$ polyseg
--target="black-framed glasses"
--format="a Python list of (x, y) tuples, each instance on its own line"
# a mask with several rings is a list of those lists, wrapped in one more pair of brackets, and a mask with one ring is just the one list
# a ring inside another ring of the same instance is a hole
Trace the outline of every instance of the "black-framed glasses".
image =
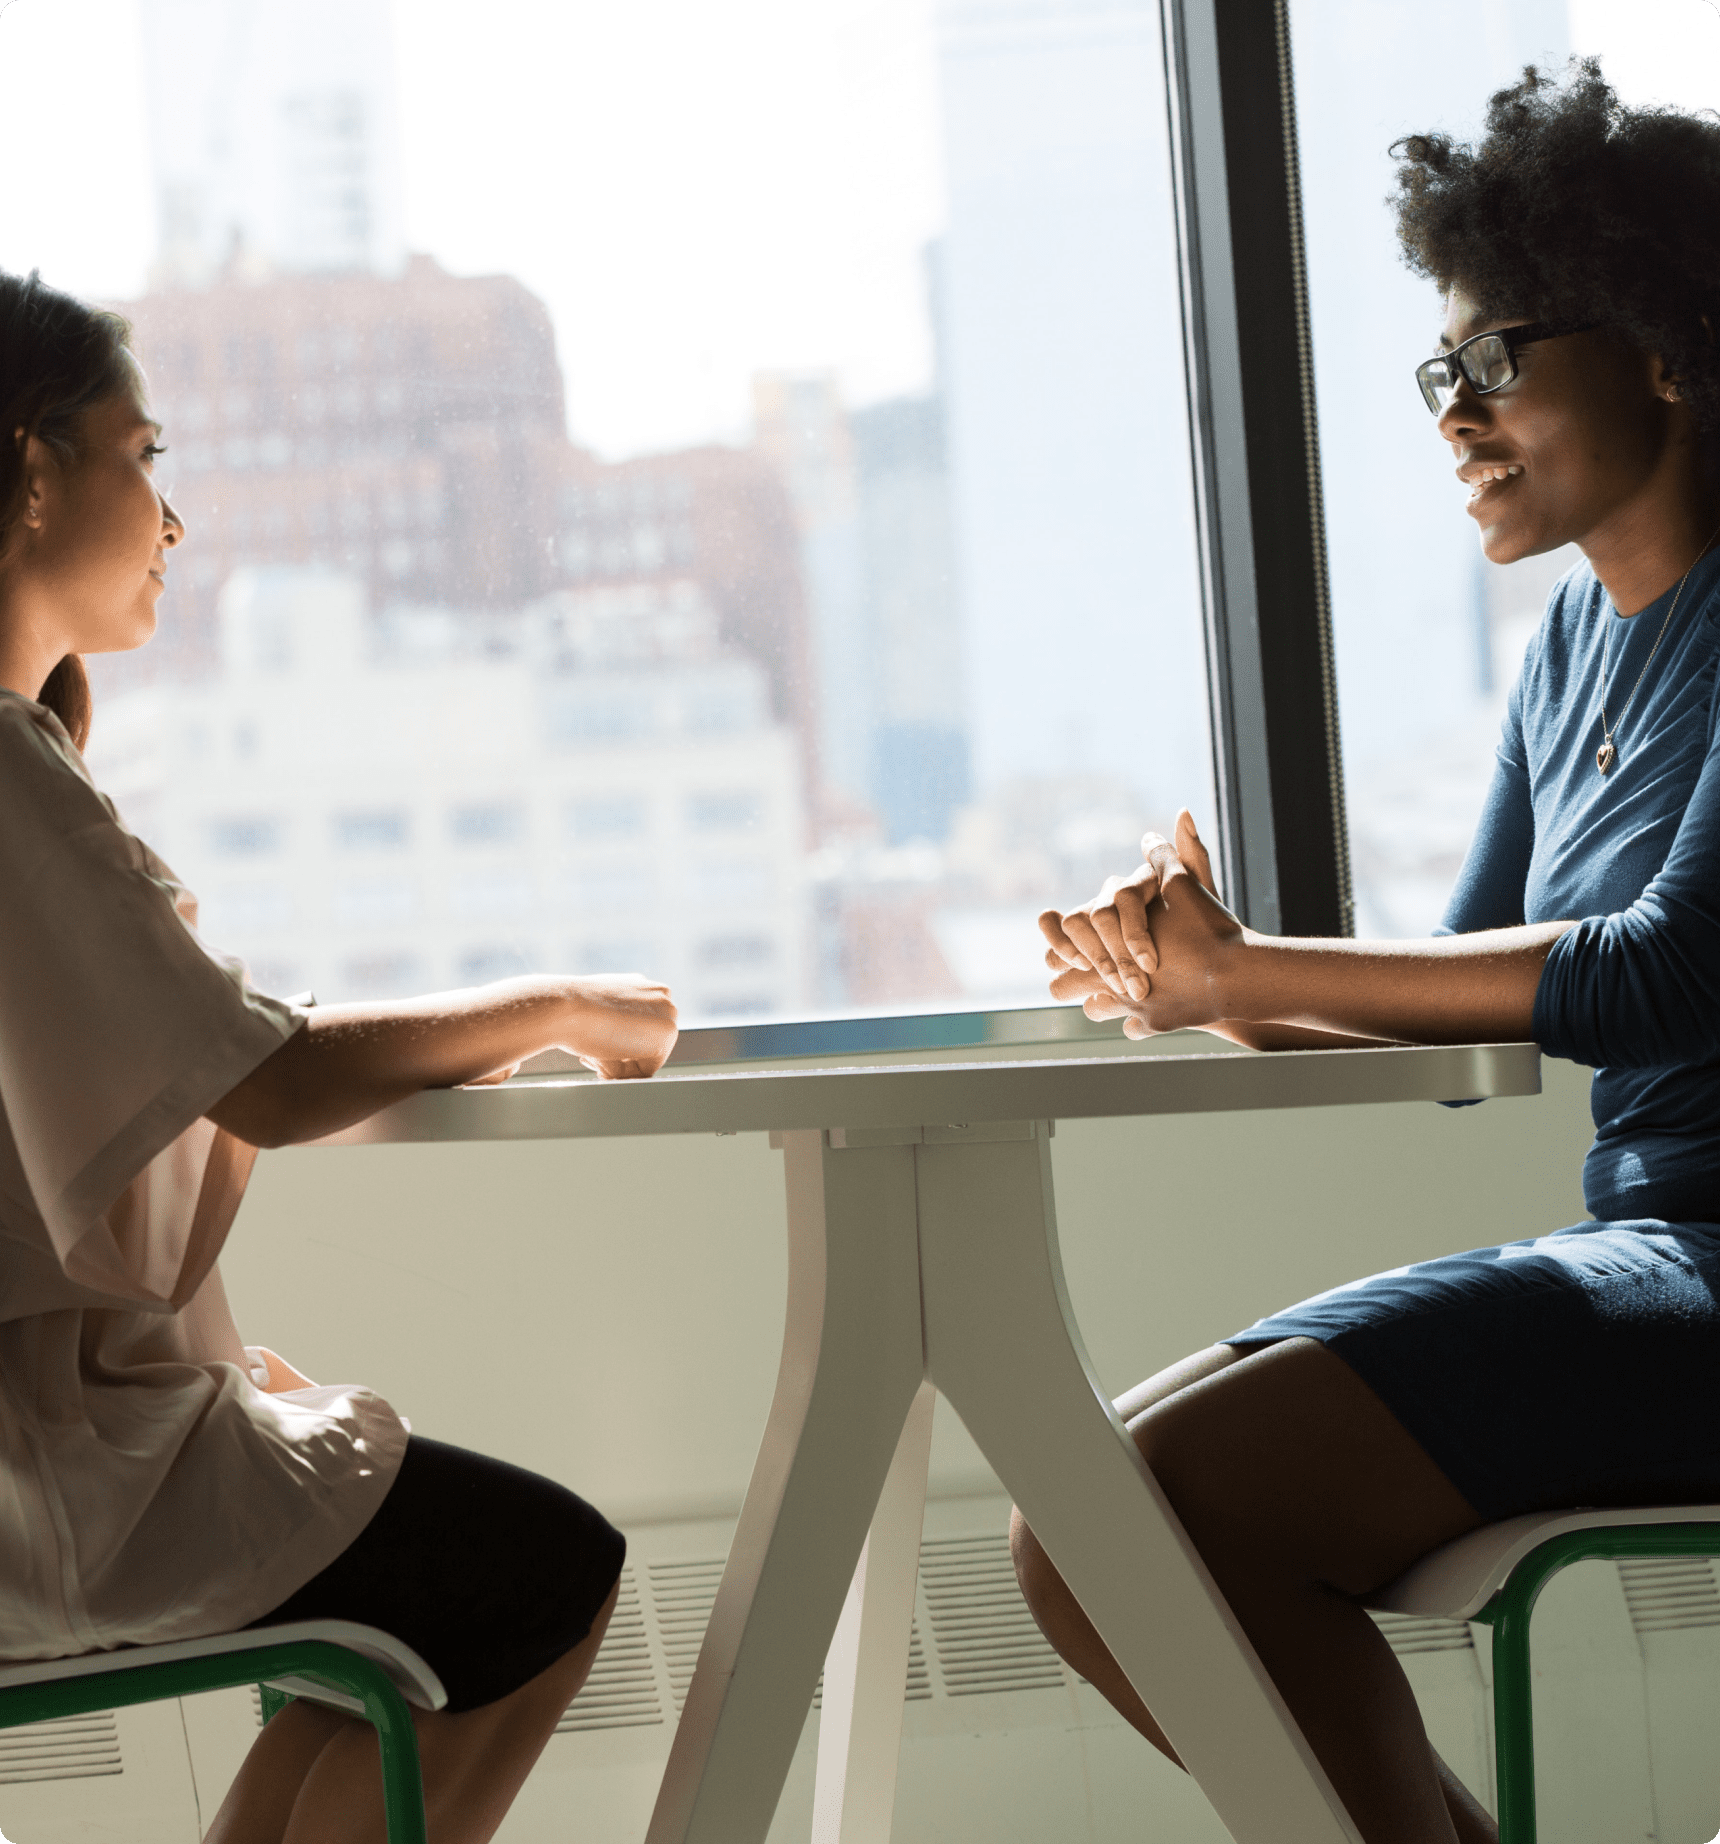
[(1415, 378), (1430, 412), (1439, 416), (1451, 404), (1461, 381), (1466, 381), (1477, 395), (1486, 395), (1501, 389), (1517, 377), (1516, 351), (1526, 345), (1590, 330), (1599, 323), (1533, 323), (1477, 334), (1416, 367)]

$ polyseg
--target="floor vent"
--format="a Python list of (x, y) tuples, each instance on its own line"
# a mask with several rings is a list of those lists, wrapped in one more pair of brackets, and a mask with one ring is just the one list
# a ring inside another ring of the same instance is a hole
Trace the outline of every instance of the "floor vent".
[(1375, 1613), (1373, 1618), (1397, 1655), (1402, 1656), (1473, 1649), (1473, 1638), (1468, 1624), (1460, 1620), (1385, 1613)]
[(1649, 1558), (1618, 1561), (1617, 1566), (1632, 1624), (1637, 1634), (1720, 1626), (1720, 1590), (1711, 1561), (1706, 1558)]
[(589, 1678), (558, 1724), (555, 1733), (562, 1734), (661, 1725), (663, 1718), (645, 1618), (634, 1569), (625, 1566), (616, 1607)]
[(922, 1545), (921, 1572), (940, 1673), (947, 1693), (952, 1697), (1044, 1688), (1062, 1688), (1065, 1682), (1062, 1663), (1040, 1633), (1020, 1593), (1012, 1566), (1007, 1535), (1000, 1534), (929, 1540)]
[(917, 1619), (912, 1626), (904, 1696), (907, 1702), (931, 1700), (932, 1695), (929, 1668)]
[(120, 1775), (123, 1771), (116, 1716), (111, 1710), (0, 1731), (0, 1786)]
[(724, 1558), (653, 1562), (648, 1567), (649, 1584), (676, 1712), (681, 1713), (724, 1568)]

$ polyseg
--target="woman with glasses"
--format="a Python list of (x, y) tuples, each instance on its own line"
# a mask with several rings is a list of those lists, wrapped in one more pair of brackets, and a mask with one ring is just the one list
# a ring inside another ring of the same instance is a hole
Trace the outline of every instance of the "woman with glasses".
[[(432, 1838), (439, 1844), (480, 1844), (491, 1836), (593, 1663), (617, 1595), (625, 1542), (595, 1509), (557, 1482), (412, 1432), (381, 1395), (356, 1384), (316, 1385), (266, 1349), (242, 1345), (216, 1267), (258, 1148), (314, 1139), (427, 1087), (501, 1079), (526, 1056), (559, 1045), (609, 1077), (650, 1076), (673, 1047), (677, 1018), (667, 988), (637, 975), (524, 978), (406, 1001), (307, 1008), (266, 995), (196, 932), (196, 902), (94, 787), (81, 754), (93, 716), (83, 655), (136, 648), (148, 640), (185, 527), (153, 477), (161, 440), (122, 321), (28, 278), (0, 273), (0, 1310), (0, 1660), (50, 1659), (301, 1620), (341, 1619), (384, 1628), (427, 1660), (449, 1692), (445, 1709), (415, 1712)], [(207, 1836), (215, 1844), (377, 1844), (384, 1837), (377, 1749), (370, 1725), (301, 1699), (277, 1714), (257, 1738)]]
[[(1364, 1279), (1277, 1313), (1138, 1386), (1117, 1407), (1369, 1844), (1475, 1844), (1497, 1838), (1491, 1819), (1432, 1752), (1406, 1678), (1358, 1599), (1475, 1526), (1546, 1508), (1720, 1502), (1720, 407), (1720, 122), (1665, 110), (1625, 110), (1588, 61), (1554, 84), (1534, 74), (1494, 98), (1476, 145), (1429, 133), (1399, 143), (1398, 229), (1409, 266), (1438, 284), (1446, 309), (1438, 351), (1415, 371), (1489, 559), (1503, 564), (1575, 543), (1585, 559), (1556, 586), (1509, 702), (1494, 780), (1441, 930), (1433, 941), (1282, 940), (1246, 930), (1218, 899), (1208, 855), (1186, 810), (1171, 842), (1149, 836), (1143, 865), (1080, 909), (1043, 916), (1053, 993), (1140, 1035), (1197, 1026), (1253, 1048), (1526, 1040), (1592, 1068), (1595, 1140), (1583, 1171), (1589, 1223)], [(1152, 1742), (1173, 1752), (1020, 1519), (1013, 1534), (1020, 1581), (1048, 1637)]]

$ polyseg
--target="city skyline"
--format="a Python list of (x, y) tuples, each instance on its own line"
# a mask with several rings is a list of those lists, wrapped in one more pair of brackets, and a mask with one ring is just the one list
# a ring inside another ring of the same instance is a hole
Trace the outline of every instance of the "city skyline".
[[(407, 246), (432, 253), (454, 273), (514, 272), (548, 303), (569, 378), (576, 434), (606, 457), (746, 435), (752, 375), (759, 370), (835, 369), (852, 405), (930, 388), (934, 363), (921, 305), (921, 251), (945, 229), (931, 0), (829, 0), (796, 21), (785, 0), (727, 9), (727, 37), (693, 0), (667, 0), (625, 9), (570, 5), (544, 15), (527, 0), (496, 0), (482, 45), (455, 29), (455, 0), (415, 0), (412, 35), (396, 30)], [(56, 156), (0, 202), (0, 261), (95, 298), (123, 299), (141, 293), (158, 246), (149, 146), (138, 0), (13, 0), (0, 17), (0, 101), (21, 144), (55, 145)], [(1705, 107), (1720, 88), (1720, 19), (1704, 0), (1571, 0), (1572, 49), (1599, 52), (1627, 98)], [(569, 103), (538, 109), (538, 96), (567, 68), (580, 71), (577, 166), (551, 165), (541, 192), (535, 176)], [(796, 197), (749, 182), (774, 149), (785, 95), (804, 134), (790, 173)], [(77, 69), (80, 133), (67, 139), (55, 87), (30, 81), (32, 69)], [(546, 195), (567, 234), (562, 268), (533, 266), (555, 252), (528, 232), (529, 214)], [(720, 300), (706, 287), (716, 226), (738, 233)], [(497, 187), (471, 150), (506, 148), (511, 185)], [(591, 273), (634, 273), (637, 287), (600, 298), (587, 286)], [(536, 88), (510, 99), (494, 73), (511, 61)], [(812, 242), (775, 235), (791, 202)], [(677, 163), (678, 123), (697, 139), (699, 159)], [(694, 241), (708, 267), (692, 278), (676, 254)], [(440, 131), (457, 97), (466, 132), (452, 139)], [(770, 312), (747, 324), (737, 285)], [(807, 65), (810, 82), (789, 82), (793, 59)], [(1478, 111), (1486, 85), (1472, 82), (1468, 102)], [(544, 56), (522, 55), (537, 30)]]

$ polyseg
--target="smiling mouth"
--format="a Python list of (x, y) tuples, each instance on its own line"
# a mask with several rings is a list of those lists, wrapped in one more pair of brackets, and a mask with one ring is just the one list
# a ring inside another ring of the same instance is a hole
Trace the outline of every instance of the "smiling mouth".
[(1520, 464), (1502, 464), (1481, 469), (1469, 482), (1470, 491), (1467, 503), (1471, 508), (1491, 493), (1496, 493), (1524, 471)]

